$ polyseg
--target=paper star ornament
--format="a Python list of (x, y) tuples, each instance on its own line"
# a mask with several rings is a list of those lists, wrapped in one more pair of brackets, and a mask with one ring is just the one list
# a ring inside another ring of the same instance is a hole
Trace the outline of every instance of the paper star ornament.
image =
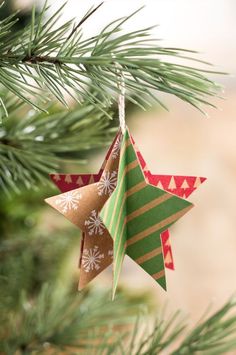
[[(51, 205), (84, 231), (82, 250), (81, 268), (82, 274), (86, 275), (86, 279), (80, 278), (79, 288), (81, 288), (99, 272), (105, 268), (110, 263), (114, 252), (114, 276), (113, 295), (116, 288), (122, 261), (126, 252), (164, 288), (166, 287), (163, 256), (162, 251), (160, 234), (190, 209), (192, 204), (159, 188), (149, 184), (144, 174), (128, 130), (124, 135), (118, 134), (114, 143), (112, 151), (105, 165), (98, 182), (52, 197), (46, 200)], [(121, 141), (121, 151), (115, 149), (115, 145), (120, 146)], [(66, 180), (71, 183), (72, 177)], [(60, 175), (57, 180), (60, 181)]]
[[(196, 190), (198, 186), (204, 182), (207, 179), (203, 177), (183, 176), (163, 175), (153, 174), (150, 172), (142, 155), (135, 143), (133, 138), (131, 135), (131, 139), (134, 146), (141, 166), (144, 174), (149, 183), (176, 195), (185, 198), (189, 197), (190, 194)], [(105, 165), (112, 151), (116, 155), (119, 151), (121, 140), (120, 133), (118, 133), (108, 151), (101, 167), (97, 174), (50, 174), (51, 179), (61, 192), (65, 192), (96, 182), (98, 182), (101, 176)], [(169, 229), (161, 233), (161, 239), (164, 257), (165, 267), (174, 271), (174, 264), (170, 239)], [(80, 258), (79, 267), (81, 267), (81, 263), (83, 250), (83, 245), (84, 233), (82, 235)], [(108, 266), (112, 263), (112, 258), (107, 258)], [(101, 269), (96, 269), (97, 276), (101, 271)]]

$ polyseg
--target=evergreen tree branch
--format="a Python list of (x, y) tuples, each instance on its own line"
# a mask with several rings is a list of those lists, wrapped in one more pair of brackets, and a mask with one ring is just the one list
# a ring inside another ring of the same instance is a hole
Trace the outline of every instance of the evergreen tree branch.
[[(85, 162), (83, 153), (89, 150), (107, 145), (110, 143), (114, 129), (112, 129), (111, 122), (104, 117), (103, 113), (87, 101), (80, 105), (78, 104), (71, 110), (53, 105), (48, 108), (48, 113), (29, 110), (17, 100), (7, 101), (7, 109), (11, 119), (4, 120), (2, 126), (0, 126), (0, 185), (1, 189), (8, 193), (12, 190), (19, 192), (22, 187), (30, 188), (34, 188), (39, 184), (49, 183), (48, 173), (52, 171), (56, 172), (64, 161), (76, 161), (76, 163), (84, 164)], [(18, 120), (21, 115), (25, 116), (23, 120)]]
[[(173, 64), (175, 58), (192, 59), (187, 56), (195, 52), (179, 49), (162, 47), (159, 43), (151, 38), (151, 27), (126, 33), (122, 31), (122, 25), (134, 15), (137, 11), (129, 16), (109, 23), (98, 35), (83, 40), (81, 26), (100, 6), (90, 10), (76, 26), (72, 19), (57, 27), (57, 22), (62, 14), (65, 4), (60, 8), (48, 19), (44, 20), (48, 7), (46, 2), (39, 15), (35, 16), (35, 9), (32, 10), (32, 22), (21, 31), (12, 31), (17, 18), (15, 14), (0, 22), (0, 84), (16, 95), (22, 100), (41, 110), (45, 110), (45, 102), (51, 97), (45, 94), (45, 89), (55, 98), (66, 106), (68, 94), (80, 102), (86, 99), (108, 115), (105, 108), (115, 101), (118, 90), (116, 68), (117, 64), (124, 75), (127, 92), (127, 99), (144, 108), (154, 99), (161, 103), (158, 98), (158, 92), (165, 92), (176, 96), (201, 110), (203, 104), (211, 105), (209, 98), (218, 94), (219, 86), (205, 75), (215, 72), (209, 70), (197, 69), (187, 65)], [(87, 89), (88, 82), (100, 95), (95, 95)], [(1, 97), (1, 104), (6, 112), (4, 97)]]
[[(180, 317), (179, 311), (165, 321), (160, 314), (151, 332), (142, 329), (147, 320), (143, 318), (133, 326), (133, 335), (130, 335), (130, 328), (134, 319), (134, 314), (137, 309), (137, 303), (129, 301), (123, 297), (119, 297), (113, 302), (107, 301), (108, 295), (103, 293), (94, 292), (85, 295), (81, 293), (76, 296), (45, 285), (33, 303), (23, 294), (21, 300), (21, 305), (16, 316), (8, 319), (7, 328), (2, 329), (1, 335), (2, 339), (0, 350), (12, 355), (17, 351), (22, 354), (35, 353), (45, 354), (49, 351), (64, 351), (69, 355), (81, 351), (85, 354), (96, 355), (107, 354), (154, 355), (158, 354), (187, 355), (195, 355), (199, 354), (208, 355), (220, 355), (236, 349), (236, 328), (235, 301), (231, 300), (211, 316), (200, 322), (190, 332), (187, 321)], [(6, 337), (6, 329), (9, 331)]]
[[(0, 351), (9, 354), (14, 354), (18, 352), (21, 354), (46, 354), (47, 352), (58, 353), (63, 350), (66, 354), (74, 354), (79, 350), (84, 353), (95, 354), (105, 354), (110, 347), (117, 347), (117, 340), (120, 328), (124, 329), (129, 327), (132, 323), (139, 304), (135, 299), (130, 300), (121, 296), (114, 302), (108, 301), (109, 295), (105, 292), (91, 292), (74, 295), (45, 284), (40, 291), (38, 296), (33, 302), (29, 300), (23, 291), (21, 298), (21, 304), (14, 318), (10, 318), (6, 328), (1, 330), (0, 334), (1, 340)], [(10, 332), (6, 336), (6, 331)]]
[[(208, 355), (220, 355), (236, 349), (236, 301), (233, 299), (229, 301), (220, 309), (206, 319), (201, 320), (191, 331), (186, 320), (182, 319), (180, 311), (178, 311), (166, 321), (160, 313), (151, 332), (146, 329), (142, 332), (142, 324), (140, 321), (134, 328), (133, 335), (130, 342), (128, 353), (132, 355), (154, 355), (159, 354), (186, 355), (193, 355), (197, 354)], [(181, 344), (176, 347), (176, 342)], [(174, 348), (176, 350), (170, 350)]]

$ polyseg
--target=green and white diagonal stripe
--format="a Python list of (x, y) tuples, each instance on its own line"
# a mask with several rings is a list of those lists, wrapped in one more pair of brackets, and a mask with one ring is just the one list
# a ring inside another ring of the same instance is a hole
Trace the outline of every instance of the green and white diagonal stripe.
[(103, 221), (114, 241), (113, 282), (113, 298), (114, 296), (123, 260), (125, 254), (129, 255), (136, 262), (160, 284), (166, 290), (166, 285), (163, 256), (161, 244), (160, 233), (169, 228), (169, 226), (186, 213), (193, 205), (185, 200), (164, 191), (147, 183), (140, 167), (136, 153), (131, 141), (128, 130), (126, 130), (123, 139), (121, 149), (117, 187), (102, 209), (100, 215)]

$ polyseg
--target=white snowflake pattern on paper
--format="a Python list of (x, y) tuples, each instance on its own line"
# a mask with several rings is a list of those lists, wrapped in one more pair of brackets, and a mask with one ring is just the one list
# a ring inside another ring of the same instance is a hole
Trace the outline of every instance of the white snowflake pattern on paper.
[(113, 250), (108, 250), (107, 256), (108, 255), (112, 260), (113, 258)]
[(82, 258), (82, 266), (87, 273), (94, 270), (99, 270), (100, 268), (101, 259), (104, 259), (104, 254), (100, 253), (98, 246), (94, 246), (94, 247), (89, 249), (85, 249)]
[(98, 190), (98, 195), (104, 195), (108, 194), (111, 195), (111, 194), (115, 188), (117, 183), (117, 172), (115, 171), (110, 172), (108, 171), (104, 171), (102, 176), (100, 180), (97, 184)]
[(88, 219), (89, 220), (86, 220), (84, 224), (88, 227), (88, 234), (91, 235), (102, 235), (104, 232), (105, 227), (100, 217), (96, 211), (94, 210), (92, 210), (90, 215)]
[(112, 152), (112, 158), (115, 159), (118, 157), (120, 151), (122, 139), (121, 141), (121, 134), (116, 141), (113, 147)]
[(61, 195), (56, 199), (55, 203), (59, 206), (61, 211), (64, 213), (65, 213), (71, 210), (77, 210), (80, 199), (81, 201), (82, 196), (78, 191), (72, 190), (70, 191), (65, 193)]

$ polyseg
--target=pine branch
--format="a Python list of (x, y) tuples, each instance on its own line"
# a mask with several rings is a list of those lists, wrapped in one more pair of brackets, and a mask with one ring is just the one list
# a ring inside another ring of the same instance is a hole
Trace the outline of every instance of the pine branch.
[[(131, 32), (125, 33), (121, 29), (123, 24), (138, 12), (136, 11), (128, 17), (117, 20), (109, 24), (96, 36), (84, 40), (81, 29), (82, 25), (100, 6), (94, 9), (90, 9), (77, 26), (72, 19), (58, 27), (57, 22), (62, 14), (65, 4), (60, 8), (48, 19), (44, 20), (48, 7), (46, 2), (39, 15), (35, 17), (35, 9), (32, 10), (32, 22), (22, 31), (12, 31), (13, 26), (18, 19), (15, 14), (0, 22), (0, 84), (15, 94), (22, 100), (41, 110), (45, 109), (45, 101), (50, 100), (52, 96), (67, 106), (66, 96), (70, 95), (79, 102), (86, 98), (91, 104), (97, 106), (104, 114), (109, 115), (105, 108), (115, 101), (118, 92), (116, 66), (120, 68), (124, 74), (127, 91), (127, 99), (143, 108), (150, 104), (153, 99), (161, 103), (158, 98), (158, 92), (165, 92), (176, 96), (201, 110), (202, 104), (211, 105), (209, 98), (218, 94), (219, 86), (209, 79), (206, 75), (215, 72), (208, 70), (196, 69), (190, 66), (172, 63), (176, 58), (189, 59), (188, 55), (195, 52), (179, 49), (162, 47), (159, 43), (151, 38), (151, 27)], [(88, 82), (99, 93), (98, 97), (88, 90)], [(1, 104), (4, 109), (4, 97), (2, 97)], [(50, 95), (44, 94), (46, 89)], [(165, 62), (165, 57), (169, 58)]]
[(1, 340), (0, 347), (0, 351), (9, 354), (15, 354), (16, 352), (22, 354), (43, 354), (48, 352), (57, 353), (63, 351), (67, 354), (74, 354), (76, 350), (80, 350), (84, 354), (88, 352), (90, 354), (104, 354), (103, 349), (108, 349), (112, 344), (116, 343), (116, 336), (120, 327), (125, 328), (131, 324), (138, 306), (134, 299), (132, 303), (126, 297), (120, 297), (114, 302), (108, 301), (109, 295), (104, 292), (91, 292), (86, 294), (82, 293), (76, 295), (65, 292), (55, 287), (44, 285), (37, 298), (32, 302), (22, 292), (21, 305), (14, 317), (10, 317), (5, 322), (5, 327), (1, 329), (0, 336)]
[[(22, 187), (30, 188), (34, 188), (39, 184), (44, 184), (49, 182), (48, 177), (48, 173), (52, 171), (56, 172), (64, 161), (75, 161), (80, 164), (84, 164), (83, 153), (89, 150), (107, 145), (110, 141), (114, 130), (111, 126), (111, 122), (105, 118), (102, 112), (86, 101), (82, 105), (78, 105), (69, 111), (65, 108), (52, 105), (48, 108), (48, 114), (28, 109), (13, 98), (9, 98), (6, 103), (9, 114), (9, 119), (3, 121), (2, 128), (0, 125), (0, 188), (8, 194), (12, 188), (15, 192), (19, 192)], [(24, 116), (24, 120), (19, 120), (20, 116)]]
[[(199, 322), (193, 330), (188, 330), (189, 328), (187, 322), (181, 318), (180, 311), (176, 312), (173, 316), (166, 320), (165, 321), (162, 313), (158, 318), (151, 332), (146, 329), (140, 332), (143, 327), (141, 322), (136, 323), (133, 332), (128, 349), (128, 353), (132, 355), (154, 355), (159, 354), (186, 355), (202, 354), (203, 355), (219, 355), (236, 349), (236, 315), (235, 311), (236, 307), (236, 301), (232, 299), (228, 302), (220, 309), (211, 316), (206, 319)], [(177, 343), (181, 340), (180, 345), (176, 347), (176, 341)], [(171, 352), (171, 348), (175, 348), (175, 350)], [(187, 331), (187, 336), (185, 335)]]
[[(6, 327), (2, 328), (0, 336), (2, 340), (0, 350), (12, 354), (17, 351), (23, 354), (35, 352), (42, 354), (51, 351), (64, 351), (69, 355), (81, 351), (85, 354), (96, 355), (111, 354), (120, 355), (124, 354), (137, 355), (154, 355), (158, 354), (187, 355), (191, 354), (214, 355), (224, 354), (236, 349), (236, 329), (235, 300), (231, 300), (206, 320), (202, 320), (190, 331), (186, 320), (181, 319), (179, 311), (165, 321), (161, 313), (151, 332), (144, 328), (147, 318), (140, 318), (133, 327), (133, 333), (130, 335), (130, 329), (138, 304), (122, 297), (117, 298), (114, 302), (107, 301), (108, 295), (103, 293), (95, 292), (86, 295), (81, 293), (76, 296), (45, 285), (38, 296), (32, 303), (23, 293), (21, 301), (21, 306), (16, 315), (5, 320)], [(176, 346), (180, 341), (180, 345)]]

